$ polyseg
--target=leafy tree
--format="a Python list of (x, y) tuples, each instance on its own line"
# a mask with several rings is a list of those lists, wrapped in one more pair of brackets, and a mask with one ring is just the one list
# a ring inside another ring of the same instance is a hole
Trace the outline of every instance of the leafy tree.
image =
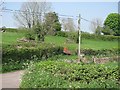
[(33, 28), (35, 35), (36, 39), (35, 37), (36, 41), (40, 41), (38, 42), (42, 41), (43, 43), (44, 39), (45, 33), (42, 25), (39, 24), (33, 27)]
[(104, 26), (102, 30), (102, 33), (104, 33), (104, 35), (113, 35), (114, 34), (113, 30), (108, 27), (110, 26)]
[(57, 31), (60, 31), (61, 29), (61, 25), (59, 21), (58, 15), (54, 12), (50, 12), (45, 15), (44, 28), (46, 32), (46, 34), (48, 34), (55, 35)]
[(116, 13), (113, 13), (109, 14), (104, 22), (104, 26), (108, 26), (112, 31), (113, 29), (114, 35), (119, 36), (120, 36), (119, 29), (120, 31), (120, 25), (119, 27), (120, 23), (120, 20), (119, 22), (120, 18), (120, 14)]

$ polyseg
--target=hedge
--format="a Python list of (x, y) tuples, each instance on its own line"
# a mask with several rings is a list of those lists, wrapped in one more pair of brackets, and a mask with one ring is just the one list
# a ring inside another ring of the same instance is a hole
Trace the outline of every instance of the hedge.
[(119, 84), (118, 85), (118, 81), (120, 78), (118, 71), (119, 70), (117, 64), (118, 63), (108, 63), (108, 65), (104, 64), (96, 64), (98, 65), (92, 64), (76, 64), (64, 62), (54, 61), (43, 61), (45, 62), (40, 62), (35, 64), (31, 64), (26, 72), (25, 71), (23, 78), (22, 76), (22, 81), (20, 85), (20, 88), (118, 88)]
[(120, 49), (114, 48), (112, 49), (103, 49), (99, 50), (87, 49), (81, 49), (81, 53), (85, 54), (86, 55), (92, 55), (97, 56), (104, 55), (102, 56), (115, 55), (119, 55), (120, 53)]
[[(97, 40), (110, 41), (115, 41), (118, 40), (116, 41), (120, 40), (120, 36), (104, 35), (99, 35), (91, 34), (83, 32), (81, 32), (81, 38), (84, 39), (92, 39)], [(74, 40), (77, 44), (78, 42), (78, 32), (69, 32), (59, 31), (59, 33), (58, 31), (56, 35), (58, 36), (67, 37)]]
[(4, 28), (5, 32), (12, 32), (21, 33), (25, 33), (29, 32), (29, 29), (21, 28), (22, 29), (16, 28), (5, 28), (5, 30)]
[[(22, 43), (10, 45), (7, 45), (3, 46), (2, 51), (2, 72), (0, 69), (0, 73), (1, 72), (3, 73), (12, 71), (17, 70), (21, 70), (27, 68), (29, 63), (32, 61), (36, 62), (44, 60), (47, 60), (47, 58), (52, 57), (55, 55), (62, 54), (63, 52), (63, 48), (58, 46), (52, 45), (54, 44), (39, 43), (40, 44), (36, 43), (32, 43), (28, 42), (30, 43)], [(22, 48), (20, 48), (16, 47), (18, 46)]]
[(63, 52), (63, 48), (59, 46), (57, 46), (50, 44), (42, 44), (41, 46), (37, 47), (33, 46), (35, 47), (26, 47), (18, 48), (10, 46), (4, 47), (2, 49), (2, 63), (9, 63), (9, 60), (17, 61), (32, 60), (33, 60), (33, 58), (34, 56), (40, 60), (42, 59), (46, 59), (52, 56), (60, 54)]
[(82, 33), (81, 37), (85, 38), (86, 39), (93, 39), (97, 40), (110, 41), (116, 41), (117, 39), (117, 42), (120, 38), (120, 36), (116, 36), (108, 35), (98, 35), (94, 34)]

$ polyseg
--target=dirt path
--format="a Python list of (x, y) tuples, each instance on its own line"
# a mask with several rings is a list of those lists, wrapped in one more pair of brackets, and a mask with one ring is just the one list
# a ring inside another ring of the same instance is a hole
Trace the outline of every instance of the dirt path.
[(21, 71), (17, 71), (8, 73), (0, 74), (0, 85), (2, 85), (1, 89), (2, 88), (19, 88), (20, 80), (22, 75), (24, 71), (22, 69)]

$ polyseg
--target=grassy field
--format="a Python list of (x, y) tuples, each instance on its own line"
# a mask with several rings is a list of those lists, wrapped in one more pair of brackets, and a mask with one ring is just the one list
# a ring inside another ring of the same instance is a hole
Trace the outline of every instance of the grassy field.
[[(118, 41), (104, 41), (100, 40), (102, 41), (98, 40), (100, 41), (97, 40), (83, 39), (81, 44), (81, 48), (89, 48), (97, 50), (101, 49), (105, 49), (118, 48)], [(76, 50), (78, 48), (78, 44), (74, 43), (73, 41), (67, 42), (66, 43), (66, 38), (65, 37), (55, 36), (46, 36), (45, 38), (45, 42), (48, 43), (54, 43), (54, 44), (66, 47), (70, 50)], [(8, 32), (4, 32), (6, 33), (2, 33), (2, 37), (0, 37), (0, 41), (2, 38), (2, 42), (0, 42), (1, 43), (4, 45), (5, 44), (12, 44), (17, 42), (17, 39), (19, 39), (23, 37), (24, 37), (24, 33), (18, 33)]]
[[(118, 48), (118, 42), (116, 41), (101, 41), (103, 40), (99, 41), (95, 40), (90, 39), (92, 40), (88, 39), (83, 39), (81, 44), (81, 48), (89, 48), (97, 50), (101, 49), (105, 49)], [(45, 38), (45, 42), (49, 43), (53, 43), (59, 45), (68, 47), (70, 50), (74, 50), (78, 48), (78, 44), (77, 44), (73, 42), (68, 43), (70, 42), (66, 42), (66, 38), (57, 36), (48, 36)]]
[(2, 42), (0, 42), (0, 43), (5, 44), (12, 44), (17, 42), (17, 39), (19, 39), (25, 36), (24, 35), (23, 33), (22, 33), (8, 32), (4, 32), (6, 33), (2, 33), (2, 37), (0, 37), (0, 41), (2, 38)]

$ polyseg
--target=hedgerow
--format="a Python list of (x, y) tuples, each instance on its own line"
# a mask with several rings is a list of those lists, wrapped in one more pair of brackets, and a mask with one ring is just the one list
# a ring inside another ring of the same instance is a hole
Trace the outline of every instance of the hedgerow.
[[(120, 78), (118, 71), (118, 68), (117, 63), (112, 63), (108, 65), (104, 64), (96, 64), (98, 65), (92, 64), (76, 64), (63, 62), (55, 61), (43, 61), (45, 62), (40, 62), (35, 64), (31, 64), (29, 68), (27, 70), (22, 78), (22, 81), (20, 85), (20, 88), (118, 88), (118, 81)], [(113, 66), (114, 64), (114, 68)]]
[(120, 53), (120, 49), (119, 48), (117, 49), (118, 48), (105, 49), (98, 50), (90, 49), (84, 48), (86, 49), (81, 49), (81, 53), (85, 54), (83, 55), (88, 55), (101, 56), (99, 55), (107, 56), (114, 55), (112, 56), (116, 55), (119, 55)]
[[(110, 41), (118, 41), (120, 38), (119, 36), (105, 35), (100, 35), (92, 34), (81, 32), (81, 39), (88, 39), (97, 40)], [(56, 35), (58, 36), (67, 37), (74, 40), (77, 44), (78, 42), (78, 32), (69, 32), (59, 31), (59, 33), (58, 31)]]
[(24, 28), (20, 29), (16, 28), (5, 28), (5, 32), (11, 32), (15, 33), (13, 32), (20, 33), (26, 33), (30, 31), (30, 30)]
[[(44, 44), (46, 43), (42, 44), (42, 43), (39, 45), (32, 44), (30, 45), (24, 44), (23, 43), (22, 48), (17, 48), (16, 45), (14, 45), (4, 46), (2, 49), (2, 67), (3, 65), (2, 71), (4, 72), (14, 70), (18, 70), (22, 68), (23, 63), (29, 63), (31, 61), (37, 61), (46, 60), (46, 59), (55, 55), (62, 54), (63, 50), (63, 48), (58, 46), (56, 46), (52, 44)], [(18, 67), (19, 66), (21, 67)]]

